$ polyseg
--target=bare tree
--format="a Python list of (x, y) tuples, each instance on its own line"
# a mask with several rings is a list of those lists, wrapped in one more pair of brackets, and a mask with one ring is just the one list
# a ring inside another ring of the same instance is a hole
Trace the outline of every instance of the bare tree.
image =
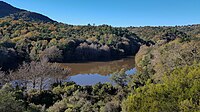
[(30, 63), (25, 63), (19, 67), (19, 69), (15, 72), (11, 73), (10, 76), (12, 80), (21, 80), (25, 85), (27, 88), (27, 84), (30, 83), (32, 84), (32, 88), (36, 88), (37, 84), (40, 90), (42, 90), (44, 86), (44, 82), (49, 79), (57, 79), (57, 82), (59, 79), (63, 79), (63, 77), (67, 78), (70, 71), (70, 69), (61, 67), (61, 65), (56, 63), (49, 63), (45, 61), (38, 62), (34, 62), (34, 61)]

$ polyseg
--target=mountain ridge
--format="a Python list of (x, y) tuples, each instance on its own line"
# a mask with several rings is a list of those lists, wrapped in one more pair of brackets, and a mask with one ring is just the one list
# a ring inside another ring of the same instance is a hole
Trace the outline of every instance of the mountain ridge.
[(17, 8), (3, 1), (0, 1), (0, 18), (9, 17), (10, 17), (16, 20), (21, 19), (25, 20), (26, 21), (34, 21), (49, 22), (55, 22), (55, 21), (44, 15), (34, 12), (28, 11), (23, 9)]

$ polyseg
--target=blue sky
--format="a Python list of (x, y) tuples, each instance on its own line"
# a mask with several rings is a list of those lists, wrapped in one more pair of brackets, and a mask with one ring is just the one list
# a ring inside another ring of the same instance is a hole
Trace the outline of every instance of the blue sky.
[(89, 23), (91, 24), (95, 23), (96, 25), (103, 24), (108, 24), (114, 26), (155, 26), (162, 25), (160, 26), (168, 25), (166, 26), (173, 25), (179, 25), (196, 24), (200, 23), (200, 0), (2, 0), (16, 7), (43, 14), (57, 21), (62, 22), (69, 24), (81, 25), (85, 25)]

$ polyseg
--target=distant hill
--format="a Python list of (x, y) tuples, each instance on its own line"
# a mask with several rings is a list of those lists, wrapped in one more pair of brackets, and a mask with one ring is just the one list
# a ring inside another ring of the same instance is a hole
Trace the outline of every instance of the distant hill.
[(136, 27), (127, 27), (127, 29), (133, 33), (134, 33), (141, 38), (145, 40), (152, 41), (156, 43), (160, 41), (162, 38), (162, 40), (164, 39), (173, 40), (178, 37), (178, 38), (182, 38), (189, 37), (195, 39), (193, 38), (200, 40), (200, 24), (195, 24), (193, 25), (177, 26), (152, 26)]
[(5, 2), (1, 1), (0, 2), (0, 18), (6, 17), (10, 16), (8, 17), (11, 17), (16, 20), (21, 19), (25, 20), (26, 21), (35, 21), (50, 22), (56, 22), (46, 16), (44, 16), (44, 15), (33, 12), (32, 12), (25, 10), (14, 7), (11, 5)]

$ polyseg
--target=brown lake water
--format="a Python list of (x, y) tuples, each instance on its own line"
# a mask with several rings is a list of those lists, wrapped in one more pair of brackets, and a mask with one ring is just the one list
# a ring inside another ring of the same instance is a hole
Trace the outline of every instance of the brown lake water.
[(100, 82), (102, 83), (111, 82), (110, 79), (110, 74), (112, 74), (114, 72), (118, 71), (122, 69), (125, 69), (127, 74), (131, 74), (130, 75), (134, 74), (136, 70), (135, 67), (135, 60), (133, 56), (132, 56), (118, 60), (110, 61), (100, 62), (96, 62), (78, 63), (64, 63), (63, 66), (71, 68), (71, 75), (69, 80), (72, 81), (73, 81), (80, 85), (92, 85), (97, 83)]

